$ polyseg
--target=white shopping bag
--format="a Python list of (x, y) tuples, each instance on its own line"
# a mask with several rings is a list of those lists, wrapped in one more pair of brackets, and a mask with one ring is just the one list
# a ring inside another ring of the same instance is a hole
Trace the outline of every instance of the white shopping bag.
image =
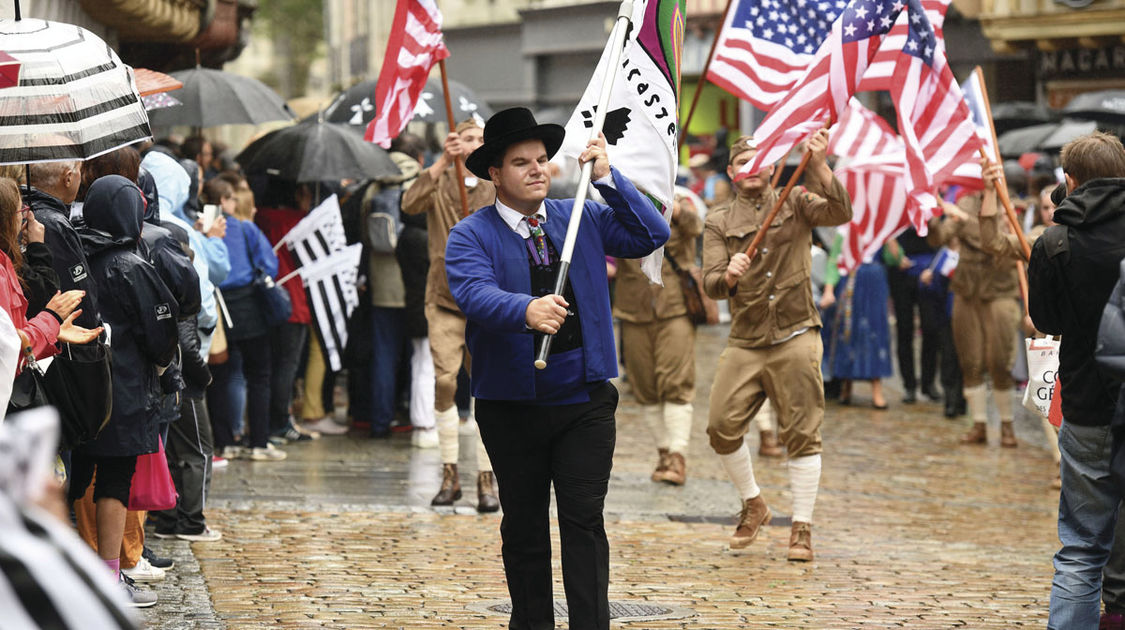
[(1023, 406), (1043, 417), (1047, 417), (1049, 412), (1059, 364), (1059, 349), (1060, 341), (1058, 337), (1047, 337), (1043, 338), (1029, 338), (1025, 339), (1028, 374), (1028, 380), (1023, 399)]

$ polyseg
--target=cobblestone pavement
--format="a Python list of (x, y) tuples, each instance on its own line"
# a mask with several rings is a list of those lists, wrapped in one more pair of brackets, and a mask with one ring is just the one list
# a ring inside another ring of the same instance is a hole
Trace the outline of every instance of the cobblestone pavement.
[[(889, 411), (829, 404), (824, 425), (824, 470), (813, 530), (814, 563), (786, 562), (790, 501), (784, 460), (755, 458), (755, 474), (777, 516), (753, 547), (736, 553), (726, 547), (739, 501), (707, 444), (705, 430), (710, 380), (727, 331), (716, 326), (699, 331), (697, 395), (687, 485), (679, 489), (649, 482), (656, 451), (624, 383), (614, 470), (607, 502), (607, 528), (612, 549), (610, 599), (624, 603), (658, 603), (681, 609), (684, 618), (613, 622), (622, 628), (1004, 628), (1040, 626), (1045, 623), (1056, 538), (1057, 493), (1049, 488), (1055, 473), (1037, 420), (1021, 415), (1016, 426), (1021, 448), (1000, 449), (995, 425), (989, 447), (961, 447), (955, 443), (969, 421), (945, 421), (937, 404), (899, 405), (892, 380)], [(223, 541), (207, 544), (153, 541), (152, 546), (180, 563), (170, 578), (156, 587), (163, 601), (145, 615), (154, 628), (506, 628), (506, 617), (482, 610), (507, 598), (500, 558), (498, 515), (476, 515), (472, 443), (462, 438), (464, 498), (453, 508), (433, 509), (427, 504), (439, 485), (438, 452), (413, 449), (403, 434), (386, 441), (337, 436), (286, 447), (290, 456), (284, 463), (232, 462), (228, 470), (216, 473), (209, 510), (210, 525), (224, 532)], [(854, 398), (862, 405), (870, 389), (859, 383)], [(563, 593), (556, 566), (556, 598)]]

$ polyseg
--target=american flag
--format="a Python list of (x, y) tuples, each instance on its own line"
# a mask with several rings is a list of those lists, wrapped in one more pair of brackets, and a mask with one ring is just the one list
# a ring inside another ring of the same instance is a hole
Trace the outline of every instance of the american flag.
[(771, 109), (801, 77), (830, 31), (832, 23), (847, 4), (846, 0), (732, 0), (732, 5), (722, 26), (709, 67), (706, 80), (766, 111)]
[(919, 0), (909, 0), (899, 20), (908, 21), (908, 35), (898, 57), (890, 92), (898, 115), (898, 126), (906, 147), (907, 182), (909, 191), (908, 210), (913, 224), (920, 234), (926, 234), (926, 222), (937, 207), (937, 201), (933, 193), (935, 186), (949, 179), (958, 167), (974, 159), (982, 143), (973, 126), (969, 109), (945, 58), (944, 43), (939, 41)]
[(814, 59), (798, 82), (772, 109), (754, 133), (759, 149), (753, 158), (744, 165), (736, 177), (744, 177), (758, 172), (766, 165), (778, 161), (797, 143), (822, 126), (830, 115), (835, 118), (842, 114), (856, 90), (867, 67), (903, 7), (902, 3), (889, 0), (850, 0), (832, 27), (832, 31), (819, 48)]
[(441, 29), (442, 17), (434, 0), (398, 0), (382, 68), (376, 84), (375, 104), (377, 115), (368, 125), (365, 135), (366, 139), (388, 149), (391, 139), (397, 136), (411, 119), (416, 105), (433, 65), (450, 55), (443, 42)]
[(846, 163), (836, 169), (836, 175), (847, 190), (852, 201), (853, 219), (840, 229), (845, 238), (837, 266), (846, 271), (854, 269), (860, 264), (873, 258), (885, 241), (907, 227), (909, 220), (906, 210), (906, 191), (904, 179), (904, 145), (885, 120), (853, 99), (832, 132), (828, 152), (848, 159)]
[[(894, 71), (899, 54), (906, 43), (909, 28), (904, 21), (900, 20), (893, 24), (881, 47), (869, 66), (857, 91), (890, 91)], [(943, 22), (951, 0), (921, 0), (921, 5), (935, 33), (936, 39), (943, 41)]]

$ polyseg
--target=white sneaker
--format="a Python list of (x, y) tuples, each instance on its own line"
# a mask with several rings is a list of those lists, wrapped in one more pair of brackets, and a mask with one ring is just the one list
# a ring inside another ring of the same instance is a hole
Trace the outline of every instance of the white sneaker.
[(413, 447), (421, 449), (429, 449), (438, 448), (439, 444), (439, 438), (436, 428), (422, 429), (418, 428), (414, 428), (411, 437), (411, 442)]
[(130, 569), (121, 568), (121, 573), (135, 581), (145, 582), (160, 581), (165, 579), (165, 570), (152, 566), (147, 559), (142, 556), (134, 567)]
[(253, 461), (278, 461), (285, 460), (287, 456), (286, 452), (280, 449), (267, 447), (253, 447), (250, 452), (249, 459)]
[(228, 459), (216, 454), (212, 456), (212, 470), (222, 470), (226, 468), (229, 463)]
[(198, 534), (177, 534), (176, 538), (187, 541), (194, 542), (215, 542), (222, 539), (222, 533), (205, 526), (204, 530)]
[(246, 456), (246, 449), (240, 446), (231, 445), (223, 448), (221, 455), (221, 457), (229, 461), (229, 460), (244, 459)]
[(135, 585), (133, 579), (123, 574), (119, 583), (125, 594), (131, 607), (138, 608), (145, 608), (153, 606), (157, 603), (158, 598), (155, 592), (138, 589)]
[(304, 429), (326, 435), (342, 435), (348, 433), (348, 426), (339, 424), (329, 417), (325, 417), (318, 421), (304, 424)]

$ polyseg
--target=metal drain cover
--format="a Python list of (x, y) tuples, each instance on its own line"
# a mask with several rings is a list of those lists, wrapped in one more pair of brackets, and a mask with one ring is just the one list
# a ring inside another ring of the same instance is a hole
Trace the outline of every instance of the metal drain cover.
[[(609, 601), (609, 607), (610, 619), (622, 621), (669, 619), (679, 619), (694, 615), (693, 611), (680, 607), (657, 603), (652, 603)], [(472, 605), (471, 608), (480, 612), (502, 615), (510, 615), (512, 611), (512, 605), (509, 599)], [(565, 600), (554, 600), (554, 612), (556, 617), (564, 619), (568, 617), (568, 608)]]

